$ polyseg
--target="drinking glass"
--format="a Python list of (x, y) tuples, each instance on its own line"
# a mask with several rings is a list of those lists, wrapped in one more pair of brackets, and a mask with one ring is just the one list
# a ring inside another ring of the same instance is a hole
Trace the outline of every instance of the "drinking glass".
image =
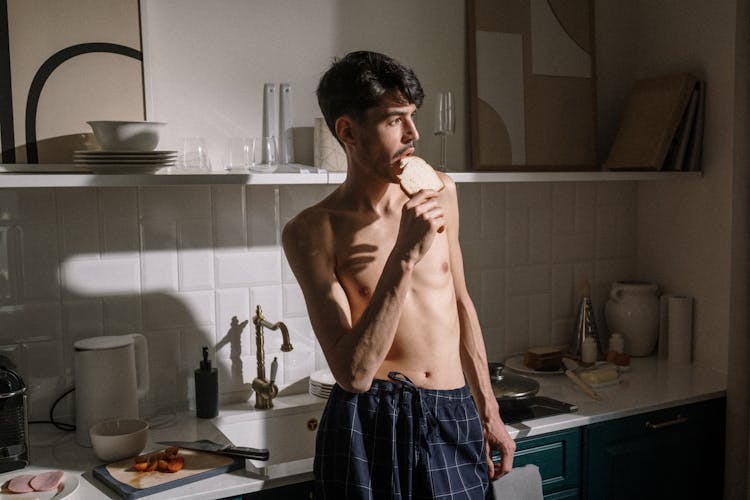
[(455, 132), (455, 113), (453, 95), (451, 91), (438, 93), (435, 108), (435, 119), (433, 133), (440, 137), (441, 145), (441, 150), (440, 161), (438, 167), (439, 170), (446, 171), (446, 147), (447, 137)]
[(201, 137), (188, 137), (183, 139), (180, 160), (181, 167), (189, 169), (210, 170), (211, 166), (205, 139)]
[(272, 172), (276, 170), (278, 166), (278, 152), (275, 137), (273, 136), (266, 136), (261, 138), (260, 142), (261, 162), (256, 164), (251, 167), (252, 170), (263, 172)]
[(256, 142), (253, 138), (245, 137), (235, 137), (229, 139), (227, 143), (227, 147), (225, 165), (225, 170), (230, 171), (245, 171), (252, 167), (255, 161), (255, 156)]

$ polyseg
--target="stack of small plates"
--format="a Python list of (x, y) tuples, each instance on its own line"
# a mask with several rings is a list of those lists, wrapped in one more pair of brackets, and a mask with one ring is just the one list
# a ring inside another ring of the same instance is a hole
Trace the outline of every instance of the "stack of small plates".
[(324, 370), (316, 371), (310, 375), (309, 384), (309, 392), (313, 395), (325, 399), (329, 397), (334, 384), (335, 384), (335, 380), (330, 370), (326, 369)]
[(174, 166), (178, 153), (177, 151), (113, 151), (98, 150), (94, 151), (74, 151), (74, 163), (78, 165), (84, 165), (89, 169), (101, 173), (151, 173), (163, 167)]

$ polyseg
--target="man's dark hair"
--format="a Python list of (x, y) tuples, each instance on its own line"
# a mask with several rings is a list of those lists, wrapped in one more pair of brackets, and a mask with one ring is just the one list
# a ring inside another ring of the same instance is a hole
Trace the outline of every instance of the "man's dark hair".
[(383, 95), (390, 91), (398, 91), (408, 103), (420, 107), (423, 101), (424, 93), (420, 83), (413, 70), (383, 54), (367, 51), (356, 51), (336, 60), (320, 80), (317, 90), (318, 101), (327, 125), (336, 138), (335, 123), (340, 116), (347, 115), (361, 123), (367, 110), (378, 105)]

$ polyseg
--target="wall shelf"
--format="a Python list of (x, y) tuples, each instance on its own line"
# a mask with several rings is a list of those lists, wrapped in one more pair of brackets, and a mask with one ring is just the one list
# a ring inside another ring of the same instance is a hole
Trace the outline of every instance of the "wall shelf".
[[(146, 173), (91, 173), (84, 167), (77, 165), (53, 164), (28, 165), (0, 164), (0, 188), (111, 187), (135, 186), (217, 184), (279, 185), (296, 184), (304, 185), (321, 184), (341, 184), (347, 175), (342, 172), (329, 172), (302, 165), (281, 166), (275, 173), (204, 171), (189, 171)], [(616, 181), (670, 181), (701, 178), (702, 172), (609, 171), (553, 172), (476, 172), (456, 171), (447, 173), (458, 183), (517, 182), (593, 182)]]

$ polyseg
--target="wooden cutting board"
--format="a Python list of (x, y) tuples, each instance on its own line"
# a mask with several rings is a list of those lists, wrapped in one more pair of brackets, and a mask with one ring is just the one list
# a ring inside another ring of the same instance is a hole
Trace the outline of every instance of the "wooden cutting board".
[(125, 459), (114, 463), (97, 466), (93, 470), (94, 476), (106, 484), (125, 499), (134, 499), (187, 484), (240, 468), (244, 466), (244, 459), (234, 458), (212, 453), (180, 449), (179, 454), (185, 458), (184, 466), (180, 471), (173, 473), (165, 473), (156, 471), (148, 472), (139, 472), (133, 469), (134, 462), (133, 458)]

